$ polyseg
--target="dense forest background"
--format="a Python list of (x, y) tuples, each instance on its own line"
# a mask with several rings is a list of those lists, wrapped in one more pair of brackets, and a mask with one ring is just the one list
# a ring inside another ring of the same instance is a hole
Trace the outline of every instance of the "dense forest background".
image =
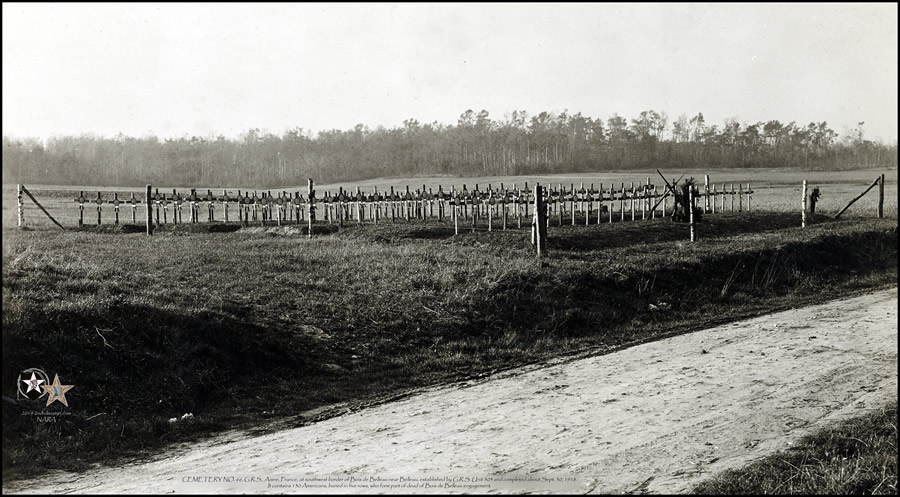
[(54, 137), (47, 139), (3, 137), (3, 182), (85, 185), (138, 186), (149, 183), (190, 186), (291, 186), (305, 184), (307, 177), (323, 183), (385, 177), (441, 174), (458, 175), (503, 175), (587, 172), (651, 168), (790, 167), (819, 170), (897, 167), (897, 143), (887, 145), (865, 139), (862, 122), (841, 137), (824, 122), (802, 125), (772, 121), (745, 124), (729, 118), (721, 125), (707, 125), (701, 112), (692, 117), (682, 115), (670, 122), (666, 113), (649, 110), (630, 120), (615, 114), (604, 121), (580, 114), (515, 111), (496, 121), (485, 111), (466, 110), (454, 124), (423, 124), (412, 118), (391, 129), (358, 124), (352, 129), (322, 131), (315, 135), (299, 127), (278, 135), (254, 127), (232, 140), (221, 135), (172, 138), (86, 135)]

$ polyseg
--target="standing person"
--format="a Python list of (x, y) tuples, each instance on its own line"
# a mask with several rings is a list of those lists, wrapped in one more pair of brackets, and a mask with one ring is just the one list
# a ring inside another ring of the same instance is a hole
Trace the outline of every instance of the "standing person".
[(809, 195), (809, 200), (810, 214), (812, 217), (815, 213), (815, 209), (817, 201), (821, 196), (819, 188), (815, 186)]

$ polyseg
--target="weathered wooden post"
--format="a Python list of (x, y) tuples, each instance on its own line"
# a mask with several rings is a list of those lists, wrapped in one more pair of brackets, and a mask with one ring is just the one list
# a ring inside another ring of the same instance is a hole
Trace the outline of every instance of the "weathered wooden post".
[(362, 224), (362, 220), (361, 199), (362, 201), (361, 195), (361, 191), (359, 186), (357, 186), (356, 191), (356, 212), (357, 224), (360, 225)]
[(501, 204), (502, 216), (503, 220), (502, 229), (505, 231), (507, 228), (507, 220), (508, 214), (507, 208), (508, 190), (504, 189), (501, 183), (501, 191), (502, 199)]
[(239, 221), (242, 226), (246, 226), (245, 221), (244, 212), (245, 214), (245, 198), (241, 194), (241, 190), (238, 190), (237, 197), (237, 206), (239, 217)]
[(190, 212), (189, 219), (190, 223), (194, 223), (195, 221), (194, 213), (195, 209), (195, 201), (194, 203), (195, 195), (195, 189), (191, 189), (190, 197), (188, 197), (189, 201), (189, 206)]
[(283, 199), (280, 193), (279, 196), (275, 199), (275, 203), (276, 225), (280, 227), (281, 226), (282, 210)]
[(881, 173), (879, 181), (879, 196), (877, 212), (878, 216), (880, 219), (884, 217), (884, 189), (885, 175)]
[(742, 184), (739, 183), (738, 197), (738, 212), (743, 212), (743, 199), (744, 193), (743, 189)]
[(621, 184), (620, 196), (619, 200), (620, 210), (620, 221), (625, 221), (625, 208), (626, 190), (623, 181)]
[(710, 190), (709, 185), (709, 175), (704, 175), (704, 214), (708, 213), (710, 209), (710, 205), (709, 194)]
[(488, 232), (492, 232), (492, 223), (493, 219), (492, 210), (492, 204), (494, 199), (493, 196), (493, 190), (489, 189), (488, 193), (487, 208), (488, 228)]
[(634, 182), (631, 182), (631, 186), (630, 205), (629, 210), (630, 208), (631, 221), (635, 221), (635, 208), (636, 192)]
[(83, 226), (83, 222), (84, 204), (86, 201), (83, 191), (80, 191), (79, 198), (74, 200), (79, 203), (79, 214), (78, 225), (79, 227)]
[(802, 183), (801, 213), (801, 228), (805, 228), (806, 226), (807, 199), (807, 180), (804, 179)]
[(751, 203), (752, 191), (750, 183), (748, 181), (747, 192), (746, 190), (747, 198), (747, 213), (751, 212)]
[(609, 187), (609, 199), (608, 218), (610, 224), (614, 223), (613, 222), (613, 214), (615, 202), (614, 195), (613, 184), (611, 183)]
[(693, 242), (695, 241), (695, 237), (694, 214), (693, 212), (694, 208), (694, 198), (693, 193), (694, 185), (690, 185), (688, 188), (688, 194), (689, 198), (688, 205), (689, 214), (690, 236), (690, 241)]
[(641, 193), (641, 215), (642, 213), (641, 219), (646, 220), (647, 197), (648, 193), (648, 187), (643, 187)]
[(117, 225), (119, 224), (119, 207), (120, 201), (119, 201), (117, 196), (117, 192), (114, 192), (114, 200), (113, 200), (115, 219), (114, 224)]
[(480, 200), (480, 194), (478, 188), (478, 184), (475, 184), (475, 188), (472, 192), (472, 208), (471, 210), (472, 214), (471, 221), (472, 219), (471, 231), (473, 234), (476, 230), (477, 221), (479, 214), (479, 210), (481, 205)]
[(565, 191), (564, 186), (560, 183), (558, 183), (558, 188), (555, 202), (552, 200), (554, 196), (552, 188), (552, 184), (548, 183), (547, 187), (542, 189), (546, 194), (551, 215), (553, 211), (554, 206), (560, 220), (559, 224), (561, 227), (562, 218), (565, 213)]
[(410, 203), (411, 195), (409, 189), (409, 185), (406, 185), (405, 190), (405, 194), (403, 198), (403, 206), (404, 218), (407, 223), (410, 219), (410, 207), (411, 209)]
[(223, 211), (224, 221), (227, 223), (229, 220), (228, 211), (229, 213), (229, 198), (226, 190), (223, 189), (223, 194), (222, 198), (223, 204)]
[(730, 191), (731, 199), (731, 212), (733, 213), (735, 209), (734, 208), (734, 201), (735, 193), (736, 193), (732, 182), (731, 185), (731, 193)]
[(24, 214), (22, 196), (22, 185), (17, 183), (17, 205), (18, 227), (21, 228), (24, 226)]
[(396, 200), (393, 186), (390, 186), (390, 197), (389, 195), (390, 200), (391, 222), (395, 223), (396, 219), (395, 200)]
[(542, 187), (536, 183), (534, 191), (535, 197), (533, 231), (533, 238), (538, 258), (542, 257), (546, 253), (547, 220), (546, 205), (544, 200)]
[(308, 198), (307, 202), (308, 208), (308, 238), (312, 238), (313, 229), (313, 225), (315, 221), (315, 199), (314, 182), (310, 177), (308, 180)]
[(451, 186), (451, 198), (450, 202), (452, 207), (452, 216), (454, 224), (454, 234), (457, 235), (459, 234), (459, 196), (455, 190), (455, 186)]
[(570, 199), (571, 215), (572, 225), (575, 226), (575, 216), (577, 204), (577, 192), (575, 188), (574, 189), (574, 184), (570, 184)]
[(101, 219), (102, 205), (103, 201), (101, 197), (101, 193), (99, 191), (97, 194), (97, 198), (95, 201), (96, 205), (97, 203), (98, 224), (99, 226), (101, 223)]
[(146, 232), (148, 236), (152, 234), (152, 220), (151, 197), (151, 186), (149, 183), (146, 187), (145, 195), (146, 213)]
[(339, 187), (337, 199), (337, 209), (338, 217), (337, 215), (339, 229), (344, 227), (343, 226), (344, 211), (343, 207), (345, 196), (342, 187)]
[(177, 193), (176, 189), (173, 189), (173, 223), (177, 224), (182, 222), (182, 199)]
[(592, 206), (593, 198), (592, 194), (593, 188), (592, 184), (589, 190), (584, 190), (582, 187), (582, 201), (583, 211), (585, 215), (585, 226), (589, 225), (589, 221), (592, 210)]
[[(160, 227), (160, 205), (161, 201), (165, 199), (165, 194), (160, 195), (158, 188), (157, 188), (154, 195), (156, 215), (156, 227)], [(167, 216), (165, 203), (164, 205), (164, 221)]]

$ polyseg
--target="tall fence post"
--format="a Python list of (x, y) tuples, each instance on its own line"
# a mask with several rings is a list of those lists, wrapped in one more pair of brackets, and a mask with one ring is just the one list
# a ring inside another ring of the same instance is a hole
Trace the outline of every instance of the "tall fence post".
[(24, 224), (24, 215), (22, 197), (22, 184), (17, 184), (17, 204), (18, 226), (20, 228), (22, 228)]
[(689, 214), (690, 236), (690, 241), (693, 242), (695, 241), (694, 211), (694, 196), (693, 194), (694, 186), (689, 184), (688, 191), (689, 200), (688, 205)]
[(312, 179), (310, 177), (308, 180), (308, 238), (312, 238), (313, 226), (315, 219), (315, 206), (314, 202), (315, 198), (314, 184)]
[(152, 220), (151, 197), (151, 186), (149, 183), (146, 187), (145, 195), (146, 215), (146, 232), (148, 236), (152, 234)]
[(801, 228), (805, 228), (806, 226), (807, 199), (807, 180), (804, 179), (802, 183), (801, 213)]
[(704, 214), (708, 213), (710, 209), (710, 205), (709, 194), (710, 190), (709, 185), (709, 175), (704, 175)]
[(546, 251), (547, 221), (547, 215), (542, 187), (537, 183), (534, 188), (535, 202), (534, 207), (533, 238), (535, 245), (538, 258), (542, 257)]
[(838, 219), (850, 206), (869, 192), (873, 188), (883, 181), (883, 176), (878, 176), (868, 188), (859, 195), (853, 199), (838, 212), (834, 217), (834, 219)]
[(747, 192), (747, 213), (751, 212), (751, 200), (752, 192), (751, 185), (748, 181)]
[(881, 174), (879, 182), (879, 190), (878, 211), (877, 209), (878, 218), (883, 218), (884, 216), (883, 210), (884, 202), (884, 187), (885, 175)]

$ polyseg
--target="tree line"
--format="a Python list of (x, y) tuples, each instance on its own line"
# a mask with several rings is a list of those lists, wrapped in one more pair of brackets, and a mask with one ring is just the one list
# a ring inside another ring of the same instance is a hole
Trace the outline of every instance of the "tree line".
[(51, 137), (47, 139), (3, 137), (3, 182), (50, 184), (132, 186), (147, 184), (221, 186), (297, 186), (312, 178), (321, 183), (388, 177), (441, 174), (458, 175), (506, 175), (562, 173), (655, 168), (792, 167), (819, 170), (897, 167), (897, 146), (865, 139), (862, 122), (841, 137), (824, 122), (801, 125), (773, 120), (748, 124), (727, 118), (722, 125), (707, 124), (702, 113), (692, 116), (682, 115), (671, 121), (665, 112), (645, 111), (631, 120), (615, 114), (604, 121), (579, 114), (515, 111), (493, 120), (487, 110), (465, 110), (455, 124), (423, 123), (407, 118), (402, 126), (370, 128), (362, 123), (348, 130), (332, 129), (314, 134), (297, 126), (279, 135), (253, 128), (232, 139), (217, 135), (174, 138), (84, 135)]

